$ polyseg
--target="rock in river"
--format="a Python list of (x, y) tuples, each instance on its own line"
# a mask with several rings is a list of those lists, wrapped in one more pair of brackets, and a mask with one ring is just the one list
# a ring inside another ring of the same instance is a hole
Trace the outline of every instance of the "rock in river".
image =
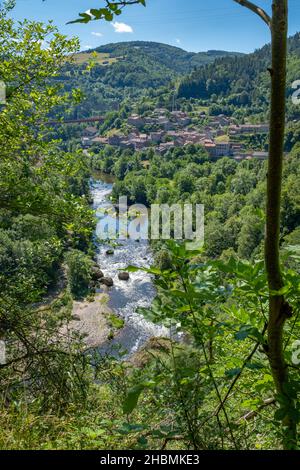
[(127, 272), (121, 272), (117, 274), (119, 275), (118, 276), (119, 280), (121, 280), (125, 281), (129, 280), (129, 273)]
[(100, 279), (100, 283), (105, 285), (109, 287), (113, 286), (113, 279), (110, 277), (103, 277)]
[(104, 277), (104, 275), (103, 273), (98, 266), (93, 266), (91, 270), (92, 278), (94, 280), (98, 280)]

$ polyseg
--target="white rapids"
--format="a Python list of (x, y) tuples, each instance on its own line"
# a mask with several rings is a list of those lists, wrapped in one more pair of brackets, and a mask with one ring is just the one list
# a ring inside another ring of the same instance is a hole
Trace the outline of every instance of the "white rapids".
[[(111, 277), (115, 283), (108, 291), (110, 299), (108, 305), (119, 315), (125, 320), (125, 326), (116, 337), (100, 348), (100, 351), (111, 354), (118, 354), (117, 349), (120, 348), (129, 355), (135, 352), (151, 337), (169, 337), (170, 333), (169, 329), (146, 320), (143, 316), (135, 311), (140, 307), (149, 307), (154, 299), (156, 292), (153, 283), (153, 279), (151, 275), (142, 271), (131, 273), (129, 281), (122, 281), (118, 279), (118, 274), (121, 269), (125, 271), (127, 266), (131, 265), (149, 268), (153, 260), (151, 251), (148, 241), (144, 240), (138, 242), (127, 238), (126, 240), (118, 241), (113, 248), (115, 254), (107, 256), (106, 251), (112, 246), (97, 242), (97, 261), (105, 276)], [(108, 201), (108, 197), (111, 192), (113, 184), (107, 183), (100, 179), (93, 179), (91, 182), (91, 193), (93, 201), (93, 209), (97, 211), (106, 205)], [(100, 219), (98, 215), (98, 224)]]

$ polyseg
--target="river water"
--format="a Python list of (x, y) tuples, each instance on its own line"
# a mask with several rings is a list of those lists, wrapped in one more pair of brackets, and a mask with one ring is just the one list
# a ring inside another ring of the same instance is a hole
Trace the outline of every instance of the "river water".
[[(148, 241), (144, 240), (139, 242), (129, 239), (118, 242), (113, 248), (115, 254), (107, 256), (106, 251), (112, 247), (109, 244), (96, 242), (97, 248), (97, 262), (105, 276), (109, 276), (113, 279), (114, 283), (113, 287), (108, 288), (109, 300), (108, 306), (112, 308), (116, 314), (120, 315), (125, 321), (125, 326), (114, 339), (107, 342), (99, 350), (116, 356), (119, 347), (130, 355), (137, 351), (150, 337), (164, 337), (169, 336), (169, 330), (162, 326), (156, 325), (148, 321), (136, 311), (140, 307), (146, 307), (150, 306), (156, 294), (152, 276), (142, 271), (131, 273), (129, 281), (122, 281), (118, 279), (118, 274), (120, 270), (126, 270), (127, 265), (132, 265), (149, 268), (153, 260), (151, 250)], [(97, 224), (100, 224), (101, 216), (101, 208), (103, 213), (103, 208), (107, 205), (108, 199), (113, 187), (113, 182), (102, 175), (96, 178), (91, 181), (91, 192), (93, 203), (93, 208), (96, 212), (97, 220)]]

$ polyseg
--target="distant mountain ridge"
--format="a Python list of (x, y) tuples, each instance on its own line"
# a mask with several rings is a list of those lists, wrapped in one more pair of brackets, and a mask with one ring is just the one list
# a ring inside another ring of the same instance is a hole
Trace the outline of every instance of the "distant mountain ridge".
[[(178, 47), (160, 43), (143, 41), (133, 41), (107, 44), (82, 52), (75, 57), (75, 64), (71, 62), (66, 63), (59, 78), (67, 90), (78, 87), (83, 91), (85, 98), (80, 106), (69, 110), (71, 117), (86, 117), (118, 109), (121, 103), (126, 99), (131, 102), (147, 96), (161, 96), (177, 89), (177, 98), (199, 98), (204, 100), (203, 105), (210, 106), (210, 113), (232, 115), (238, 108), (242, 109), (240, 115), (248, 115), (251, 108), (251, 113), (266, 115), (269, 99), (269, 84), (270, 78), (267, 69), (270, 65), (270, 46), (267, 45), (250, 54), (213, 50), (198, 53), (188, 52)], [(288, 82), (291, 84), (300, 77), (300, 32), (289, 39), (290, 57), (288, 67)], [(94, 66), (87, 74), (86, 65), (90, 59), (94, 59)], [(294, 108), (289, 114), (290, 118), (297, 118)]]
[(237, 52), (232, 52), (215, 50), (211, 50), (204, 52), (200, 52), (196, 53), (192, 52), (188, 52), (179, 47), (173, 46), (166, 44), (156, 42), (140, 41), (131, 41), (127, 42), (113, 43), (100, 46), (89, 50), (88, 53), (95, 51), (102, 54), (108, 54), (112, 57), (118, 57), (129, 58), (130, 56), (141, 57), (147, 57), (148, 60), (153, 60), (157, 64), (168, 69), (174, 73), (185, 74), (191, 72), (194, 68), (213, 63), (216, 59), (224, 57), (230, 57), (241, 56), (245, 54)]

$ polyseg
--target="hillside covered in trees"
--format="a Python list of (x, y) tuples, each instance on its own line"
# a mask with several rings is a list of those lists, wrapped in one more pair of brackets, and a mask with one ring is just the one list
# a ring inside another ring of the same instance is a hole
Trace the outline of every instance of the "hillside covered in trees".
[[(271, 49), (269, 44), (253, 53), (239, 57), (225, 57), (217, 59), (214, 64), (199, 68), (186, 77), (179, 85), (178, 96), (182, 98), (194, 98), (211, 101), (215, 105), (215, 113), (217, 114), (221, 111), (229, 115), (236, 107), (241, 108), (248, 108), (248, 113), (257, 112), (265, 112), (269, 102), (269, 70), (271, 62)], [(300, 62), (300, 33), (289, 38), (288, 43), (289, 58), (288, 61), (288, 83), (287, 96), (291, 96), (293, 92), (292, 87), (292, 83), (299, 78)], [(298, 119), (300, 113), (296, 112), (288, 117), (291, 119)]]
[[(125, 99), (137, 99), (143, 96), (160, 96), (173, 90), (173, 95), (179, 100), (189, 100), (194, 98), (201, 101), (204, 106), (210, 105), (211, 113), (231, 115), (235, 113), (242, 116), (257, 115), (260, 120), (265, 118), (269, 100), (269, 73), (267, 69), (270, 65), (270, 44), (251, 54), (241, 54), (233, 52), (217, 51), (190, 53), (177, 47), (151, 42), (133, 41), (105, 45), (75, 55), (75, 62), (67, 63), (56, 79), (67, 91), (79, 87), (84, 95), (80, 106), (69, 107), (67, 111), (69, 118), (86, 117), (117, 109)], [(293, 94), (292, 83), (298, 79), (300, 66), (300, 32), (289, 39), (288, 82), (290, 86), (287, 91), (287, 97)], [(288, 108), (288, 117), (290, 121), (299, 118), (298, 110), (289, 103)], [(172, 106), (172, 97), (167, 105)], [(89, 71), (85, 70), (92, 65)]]
[[(75, 55), (75, 62), (67, 63), (57, 80), (63, 82), (67, 90), (80, 87), (85, 97), (78, 111), (81, 117), (93, 113), (116, 109), (125, 97), (134, 98), (169, 85), (195, 68), (214, 62), (218, 58), (243, 54), (221, 51), (212, 51), (196, 53), (189, 53), (177, 47), (151, 42), (133, 41), (106, 45)], [(94, 64), (88, 74), (86, 70), (87, 64)]]
[(187, 52), (178, 47), (160, 43), (139, 41), (130, 41), (132, 42), (127, 42), (108, 44), (95, 49), (98, 53), (108, 53), (113, 57), (122, 57), (130, 59), (133, 53), (139, 56), (141, 61), (146, 56), (155, 62), (164, 66), (178, 74), (180, 73), (184, 74), (195, 68), (214, 62), (217, 58), (237, 56), (244, 55), (238, 52), (232, 52), (212, 50), (205, 52), (191, 53), (193, 52)]

